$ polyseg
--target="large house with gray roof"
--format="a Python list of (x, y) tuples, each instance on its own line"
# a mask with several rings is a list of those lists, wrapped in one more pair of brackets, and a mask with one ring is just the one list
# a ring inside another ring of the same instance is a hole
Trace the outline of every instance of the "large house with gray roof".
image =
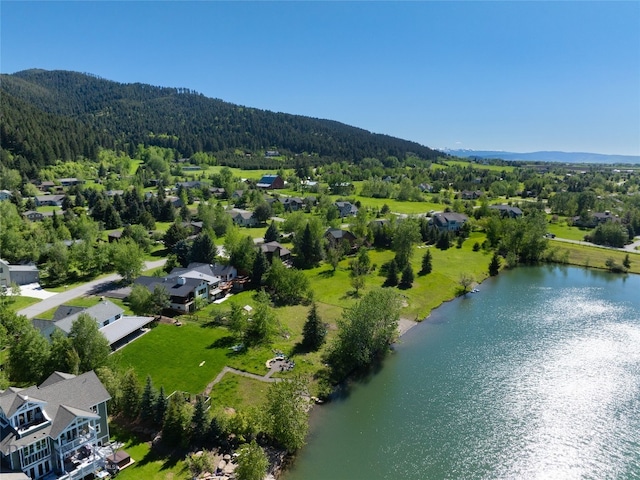
[(25, 265), (12, 265), (0, 258), (0, 287), (8, 287), (13, 283), (20, 285), (24, 285), (39, 282), (39, 272), (37, 267), (34, 263), (29, 263)]
[(124, 310), (109, 300), (102, 300), (90, 307), (77, 307), (65, 305), (60, 306), (54, 314), (53, 321), (35, 319), (31, 322), (46, 338), (50, 338), (55, 330), (61, 330), (65, 335), (69, 334), (74, 323), (81, 314), (87, 314), (95, 320), (101, 333), (107, 338), (112, 349), (116, 349), (122, 344), (138, 336), (144, 327), (148, 326), (154, 319), (153, 317), (135, 316), (124, 316)]
[(109, 442), (109, 431), (107, 421), (107, 402), (111, 397), (94, 372), (90, 371), (77, 376), (54, 371), (41, 385), (22, 389), (13, 387), (0, 392), (0, 478), (33, 479), (54, 478), (68, 480), (81, 479), (93, 474), (105, 465), (105, 459), (100, 448)]
[(204, 277), (191, 278), (177, 275), (176, 276), (160, 277), (142, 276), (137, 278), (133, 283), (145, 286), (151, 293), (157, 287), (163, 288), (169, 296), (169, 308), (175, 311), (183, 313), (187, 313), (195, 311), (196, 307), (195, 303), (197, 298), (208, 300), (209, 294), (209, 285), (207, 281)]

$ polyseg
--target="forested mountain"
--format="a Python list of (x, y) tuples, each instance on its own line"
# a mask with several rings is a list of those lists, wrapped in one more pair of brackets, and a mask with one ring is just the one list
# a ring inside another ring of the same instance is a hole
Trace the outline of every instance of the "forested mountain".
[(306, 153), (320, 158), (357, 162), (366, 157), (386, 158), (392, 156), (403, 160), (409, 153), (424, 159), (434, 159), (440, 153), (416, 143), (364, 130), (333, 121), (243, 107), (208, 97), (187, 89), (158, 87), (144, 84), (122, 84), (87, 74), (65, 71), (28, 70), (0, 77), (2, 147), (7, 150), (2, 157), (3, 164), (31, 177), (40, 166), (59, 160), (75, 159), (78, 155), (94, 159), (99, 147), (118, 149), (133, 153), (137, 144), (162, 146), (175, 149), (177, 155), (188, 157), (199, 151), (218, 153), (240, 150), (252, 153), (273, 149), (290, 156)]

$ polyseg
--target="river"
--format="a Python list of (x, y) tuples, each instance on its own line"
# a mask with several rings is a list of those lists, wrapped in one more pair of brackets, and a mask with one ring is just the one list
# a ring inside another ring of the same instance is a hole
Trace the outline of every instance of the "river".
[(405, 334), (379, 372), (351, 389), (349, 394), (313, 411), (310, 437), (284, 480), (472, 479), (640, 479), (640, 276), (612, 274), (594, 270), (556, 266), (523, 268), (507, 271), (482, 283), (479, 293), (465, 295), (438, 308), (429, 318)]

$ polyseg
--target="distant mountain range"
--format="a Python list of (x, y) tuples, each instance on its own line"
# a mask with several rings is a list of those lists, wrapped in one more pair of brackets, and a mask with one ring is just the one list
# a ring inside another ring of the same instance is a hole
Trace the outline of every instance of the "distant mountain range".
[(576, 152), (546, 151), (541, 151), (526, 153), (521, 153), (501, 151), (487, 151), (463, 149), (442, 149), (442, 151), (451, 155), (466, 158), (475, 158), (498, 159), (518, 161), (562, 162), (563, 163), (595, 163), (618, 164), (636, 164), (640, 163), (640, 156), (622, 155), (612, 155), (592, 153)]

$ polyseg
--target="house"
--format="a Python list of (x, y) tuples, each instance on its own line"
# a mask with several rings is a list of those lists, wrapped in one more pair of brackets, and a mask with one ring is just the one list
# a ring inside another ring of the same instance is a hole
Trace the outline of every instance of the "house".
[(472, 191), (465, 190), (460, 193), (460, 198), (464, 200), (473, 200), (477, 199), (481, 197), (483, 193), (480, 190)]
[(61, 207), (66, 196), (61, 194), (59, 195), (41, 195), (35, 196), (35, 202), (36, 206), (40, 207), (45, 206), (54, 206)]
[(73, 177), (74, 178), (61, 178), (58, 180), (61, 186), (64, 187), (70, 187), (76, 185), (78, 185), (84, 183), (83, 181), (77, 178)]
[(270, 263), (274, 257), (279, 258), (284, 262), (290, 260), (291, 255), (291, 251), (276, 241), (272, 241), (259, 245), (261, 250), (265, 255)]
[(238, 200), (242, 198), (244, 194), (244, 190), (238, 189), (240, 190), (236, 190), (232, 193), (231, 198), (233, 200)]
[(341, 248), (345, 250), (354, 250), (357, 238), (350, 232), (345, 230), (333, 228), (328, 228), (325, 232), (324, 236), (327, 240), (330, 247), (335, 248)]
[(296, 197), (286, 197), (280, 200), (283, 205), (286, 212), (287, 211), (292, 212), (294, 211), (298, 211), (303, 209), (305, 205), (303, 199)]
[(42, 191), (57, 187), (54, 181), (42, 181), (39, 186), (39, 187)]
[(358, 211), (357, 207), (349, 202), (343, 201), (339, 201), (334, 204), (338, 209), (341, 218), (357, 215)]
[(31, 210), (27, 211), (26, 211), (22, 214), (24, 218), (25, 218), (31, 221), (39, 221), (43, 220), (44, 216), (42, 213), (36, 211)]
[(111, 232), (107, 234), (108, 242), (110, 243), (117, 242), (122, 238), (123, 232), (122, 230), (116, 230)]
[(209, 190), (212, 195), (217, 198), (225, 197), (226, 193), (226, 192), (224, 188), (220, 187), (211, 187)]
[(153, 292), (156, 286), (163, 287), (169, 296), (169, 308), (175, 311), (183, 313), (194, 312), (196, 307), (195, 303), (197, 298), (208, 299), (209, 295), (209, 289), (207, 281), (202, 278), (190, 278), (183, 276), (155, 277), (142, 276), (136, 279), (134, 283), (145, 286), (149, 291)]
[(276, 174), (268, 174), (263, 176), (256, 185), (257, 188), (270, 189), (284, 189), (284, 179)]
[(6, 200), (10, 200), (13, 196), (13, 194), (8, 190), (0, 190), (0, 201)]
[(35, 319), (31, 322), (46, 338), (50, 338), (55, 330), (61, 330), (66, 336), (70, 333), (73, 325), (81, 314), (87, 314), (95, 320), (101, 333), (107, 338), (112, 350), (140, 335), (143, 328), (147, 327), (154, 319), (153, 317), (131, 316), (124, 315), (124, 310), (109, 300), (101, 300), (96, 305), (89, 307), (77, 307), (62, 305), (55, 311), (52, 321)]
[(428, 222), (435, 227), (440, 231), (457, 232), (461, 228), (468, 219), (468, 217), (464, 214), (455, 213), (451, 212), (447, 212), (443, 213), (435, 213)]
[(265, 157), (276, 157), (280, 156), (280, 155), (279, 151), (275, 150), (269, 150), (265, 152)]
[(258, 221), (254, 216), (253, 212), (245, 210), (234, 208), (228, 211), (232, 218), (233, 222), (239, 226), (248, 227), (254, 227), (258, 225)]
[(37, 267), (33, 262), (23, 265), (11, 265), (6, 261), (0, 258), (0, 287), (3, 286), (7, 287), (14, 283), (18, 285), (24, 285), (39, 282), (39, 272)]
[(102, 447), (109, 442), (109, 430), (107, 420), (107, 402), (111, 397), (94, 372), (90, 371), (77, 376), (55, 371), (42, 384), (22, 389), (13, 387), (0, 392), (0, 461), (5, 469), (15, 472), (6, 474), (7, 478), (21, 478), (18, 474), (22, 472), (27, 476), (22, 478), (40, 479), (50, 475), (54, 478), (79, 479), (91, 476), (106, 465)]
[(202, 279), (208, 283), (209, 291), (209, 300), (213, 301), (223, 297), (227, 291), (231, 288), (230, 282), (237, 277), (237, 271), (234, 267), (217, 264), (212, 264), (192, 262), (185, 268), (174, 268), (168, 275), (172, 277), (179, 276), (190, 278)]
[(175, 184), (175, 188), (178, 189), (181, 187), (188, 190), (191, 189), (199, 189), (205, 186), (202, 181), (185, 181), (183, 182), (178, 182)]
[(602, 212), (597, 212), (591, 213), (589, 217), (586, 220), (579, 216), (573, 217), (573, 224), (577, 226), (588, 228), (594, 228), (599, 225), (609, 221), (618, 222), (621, 220), (617, 215), (615, 215), (608, 211)]
[(419, 189), (423, 192), (432, 192), (433, 190), (433, 186), (430, 184), (426, 183), (420, 183), (418, 186)]
[(522, 216), (523, 212), (520, 208), (502, 204), (500, 205), (492, 205), (488, 207), (493, 210), (497, 210), (500, 212), (501, 216), (505, 217), (516, 218)]

